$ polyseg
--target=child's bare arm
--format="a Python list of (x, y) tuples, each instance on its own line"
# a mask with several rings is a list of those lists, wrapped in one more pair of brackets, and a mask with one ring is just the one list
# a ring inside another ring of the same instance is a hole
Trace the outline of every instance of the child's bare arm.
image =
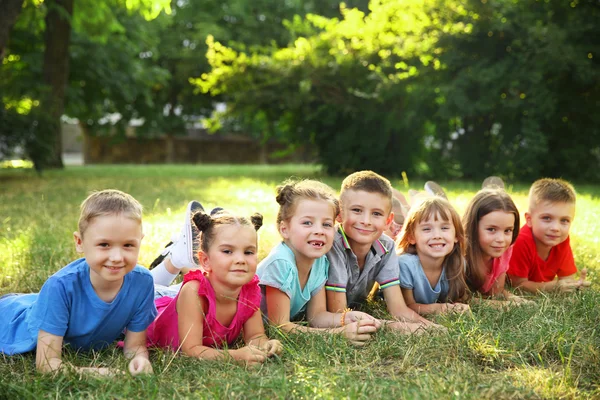
[(44, 373), (53, 372), (59, 370), (62, 366), (61, 352), (62, 350), (63, 337), (54, 335), (41, 330), (38, 333), (37, 347), (36, 352), (36, 369), (40, 372)]
[(347, 304), (346, 293), (326, 290), (326, 306), (327, 310), (333, 313), (343, 312), (347, 308)]
[(125, 336), (124, 345), (124, 353), (126, 357), (130, 359), (129, 365), (128, 367), (129, 371), (133, 376), (144, 373), (153, 373), (152, 365), (150, 363), (148, 351), (146, 345), (147, 336), (146, 335), (146, 330), (138, 332), (127, 331)]
[(560, 279), (547, 282), (535, 282), (531, 281), (526, 278), (509, 275), (513, 287), (532, 293), (556, 291), (565, 292), (571, 292), (582, 286), (581, 282), (573, 279), (574, 275), (558, 278)]
[(449, 312), (458, 312), (460, 313), (470, 311), (470, 307), (468, 305), (461, 303), (441, 303), (425, 304), (417, 303), (414, 298), (412, 289), (401, 288), (401, 291), (406, 304), (409, 308), (421, 315), (433, 314), (437, 314)]
[[(362, 321), (353, 321), (344, 326), (340, 326), (343, 310), (339, 313), (331, 313), (327, 311), (325, 289), (321, 289), (316, 295), (312, 297), (307, 306), (307, 317), (311, 326), (306, 326), (293, 323), (289, 321), (290, 301), (286, 294), (275, 288), (267, 286), (266, 297), (267, 295), (267, 305), (270, 323), (274, 324), (284, 331), (289, 332), (293, 331), (338, 334), (342, 334), (352, 343), (356, 345), (363, 345), (366, 340), (370, 339), (372, 334), (375, 333), (380, 325), (379, 321), (366, 319)], [(336, 314), (339, 322), (337, 326), (335, 323)]]
[(63, 362), (61, 358), (61, 354), (63, 341), (63, 337), (51, 334), (45, 331), (41, 330), (38, 333), (36, 353), (36, 369), (40, 372), (45, 373), (56, 372), (62, 370), (67, 366), (80, 373), (89, 373), (103, 375), (114, 375), (120, 373), (118, 370), (107, 368), (83, 367), (76, 367)]
[(422, 317), (406, 305), (401, 289), (399, 285), (394, 285), (383, 290), (384, 297), (388, 311), (393, 317), (411, 322), (416, 322), (421, 323), (427, 326), (435, 324)]
[(266, 336), (262, 319), (262, 314), (260, 310), (257, 310), (249, 320), (244, 325), (243, 334), (244, 332), (244, 341), (247, 346), (256, 346), (266, 352), (268, 357), (281, 354), (283, 347), (279, 341), (274, 339), (270, 339)]

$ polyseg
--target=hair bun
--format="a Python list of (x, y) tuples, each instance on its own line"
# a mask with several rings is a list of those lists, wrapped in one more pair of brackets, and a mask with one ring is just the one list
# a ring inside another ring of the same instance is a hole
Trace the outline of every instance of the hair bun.
[(213, 223), (212, 217), (202, 211), (199, 211), (193, 215), (192, 220), (199, 231), (203, 232), (210, 227)]
[(277, 187), (276, 196), (276, 200), (279, 205), (284, 205), (290, 201), (290, 198), (294, 187), (293, 184), (286, 183)]
[(253, 225), (256, 231), (258, 231), (263, 224), (263, 218), (262, 214), (258, 213), (254, 213), (250, 218), (251, 222)]

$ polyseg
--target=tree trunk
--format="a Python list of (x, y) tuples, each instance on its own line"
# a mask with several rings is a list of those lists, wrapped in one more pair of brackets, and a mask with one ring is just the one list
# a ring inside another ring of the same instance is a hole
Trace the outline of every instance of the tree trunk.
[(0, 59), (4, 58), (4, 51), (8, 43), (10, 31), (12, 27), (16, 21), (18, 16), (21, 11), (24, 0), (0, 0)]
[(49, 152), (42, 158), (44, 167), (57, 168), (62, 168), (62, 146), (61, 117), (64, 111), (67, 84), (69, 73), (69, 47), (71, 32), (71, 19), (73, 15), (74, 0), (46, 0), (48, 11), (46, 16), (45, 45), (43, 68), (43, 81), (47, 88), (42, 105), (46, 117), (40, 122), (46, 126), (39, 126), (39, 136), (36, 140)]

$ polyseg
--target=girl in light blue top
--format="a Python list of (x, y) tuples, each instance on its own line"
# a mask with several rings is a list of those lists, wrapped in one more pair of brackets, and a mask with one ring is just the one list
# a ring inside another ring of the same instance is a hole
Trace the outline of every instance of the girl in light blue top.
[[(306, 180), (297, 182), (289, 181), (278, 187), (276, 199), (280, 206), (277, 218), (277, 225), (283, 240), (259, 265), (257, 270), (263, 295), (261, 308), (270, 323), (277, 326), (286, 332), (292, 331), (341, 333), (353, 343), (364, 344), (378, 328), (381, 323), (367, 314), (353, 311), (346, 311), (339, 313), (328, 312), (326, 308), (326, 297), (324, 287), (328, 276), (329, 262), (325, 255), (332, 247), (335, 231), (334, 226), (336, 217), (339, 213), (339, 204), (331, 188), (319, 181)], [(305, 318), (308, 322), (308, 326), (294, 323)]]
[(423, 200), (411, 208), (407, 217), (398, 243), (400, 283), (405, 301), (408, 307), (421, 314), (441, 313), (450, 311), (461, 312), (469, 311), (469, 306), (460, 302), (466, 299), (468, 291), (464, 276), (464, 231), (459, 215), (445, 198), (434, 196)]

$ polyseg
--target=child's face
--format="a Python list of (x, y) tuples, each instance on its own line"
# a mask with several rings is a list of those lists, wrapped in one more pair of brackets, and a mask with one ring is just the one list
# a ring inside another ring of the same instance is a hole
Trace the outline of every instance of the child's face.
[(451, 220), (446, 221), (439, 215), (431, 215), (429, 219), (418, 222), (414, 225), (412, 237), (410, 237), (409, 243), (416, 246), (417, 253), (422, 262), (425, 257), (430, 260), (438, 260), (443, 259), (452, 252), (454, 246), (457, 241), (455, 228)]
[(479, 220), (478, 229), (479, 245), (485, 260), (499, 257), (508, 249), (511, 244), (515, 220), (514, 214), (499, 210), (487, 214)]
[(251, 281), (255, 274), (258, 262), (257, 255), (257, 235), (255, 230), (252, 226), (222, 225), (216, 228), (214, 240), (211, 244), (207, 254), (201, 252), (199, 255), (200, 261), (205, 271), (209, 272), (209, 279), (232, 289), (238, 288)]
[(530, 212), (525, 214), (527, 224), (532, 230), (536, 243), (548, 248), (558, 245), (567, 239), (571, 225), (575, 215), (575, 203), (542, 201), (532, 208)]
[(343, 195), (341, 201), (341, 210), (340, 217), (342, 226), (351, 244), (370, 245), (377, 240), (388, 227), (393, 219), (393, 213), (391, 213), (391, 201), (381, 194), (362, 191), (348, 190)]
[(135, 268), (137, 261), (143, 236), (141, 223), (124, 215), (107, 215), (94, 218), (89, 224), (82, 237), (78, 231), (74, 233), (76, 248), (79, 253), (83, 253), (90, 268), (90, 273), (92, 281), (108, 283), (113, 282), (122, 282), (124, 276)]
[(332, 247), (334, 235), (334, 227), (335, 217), (333, 207), (329, 202), (322, 200), (313, 200), (306, 199), (298, 201), (293, 217), (288, 221), (282, 221), (280, 228), (280, 232), (286, 243), (293, 251), (297, 260), (301, 258), (314, 260), (326, 254)]

